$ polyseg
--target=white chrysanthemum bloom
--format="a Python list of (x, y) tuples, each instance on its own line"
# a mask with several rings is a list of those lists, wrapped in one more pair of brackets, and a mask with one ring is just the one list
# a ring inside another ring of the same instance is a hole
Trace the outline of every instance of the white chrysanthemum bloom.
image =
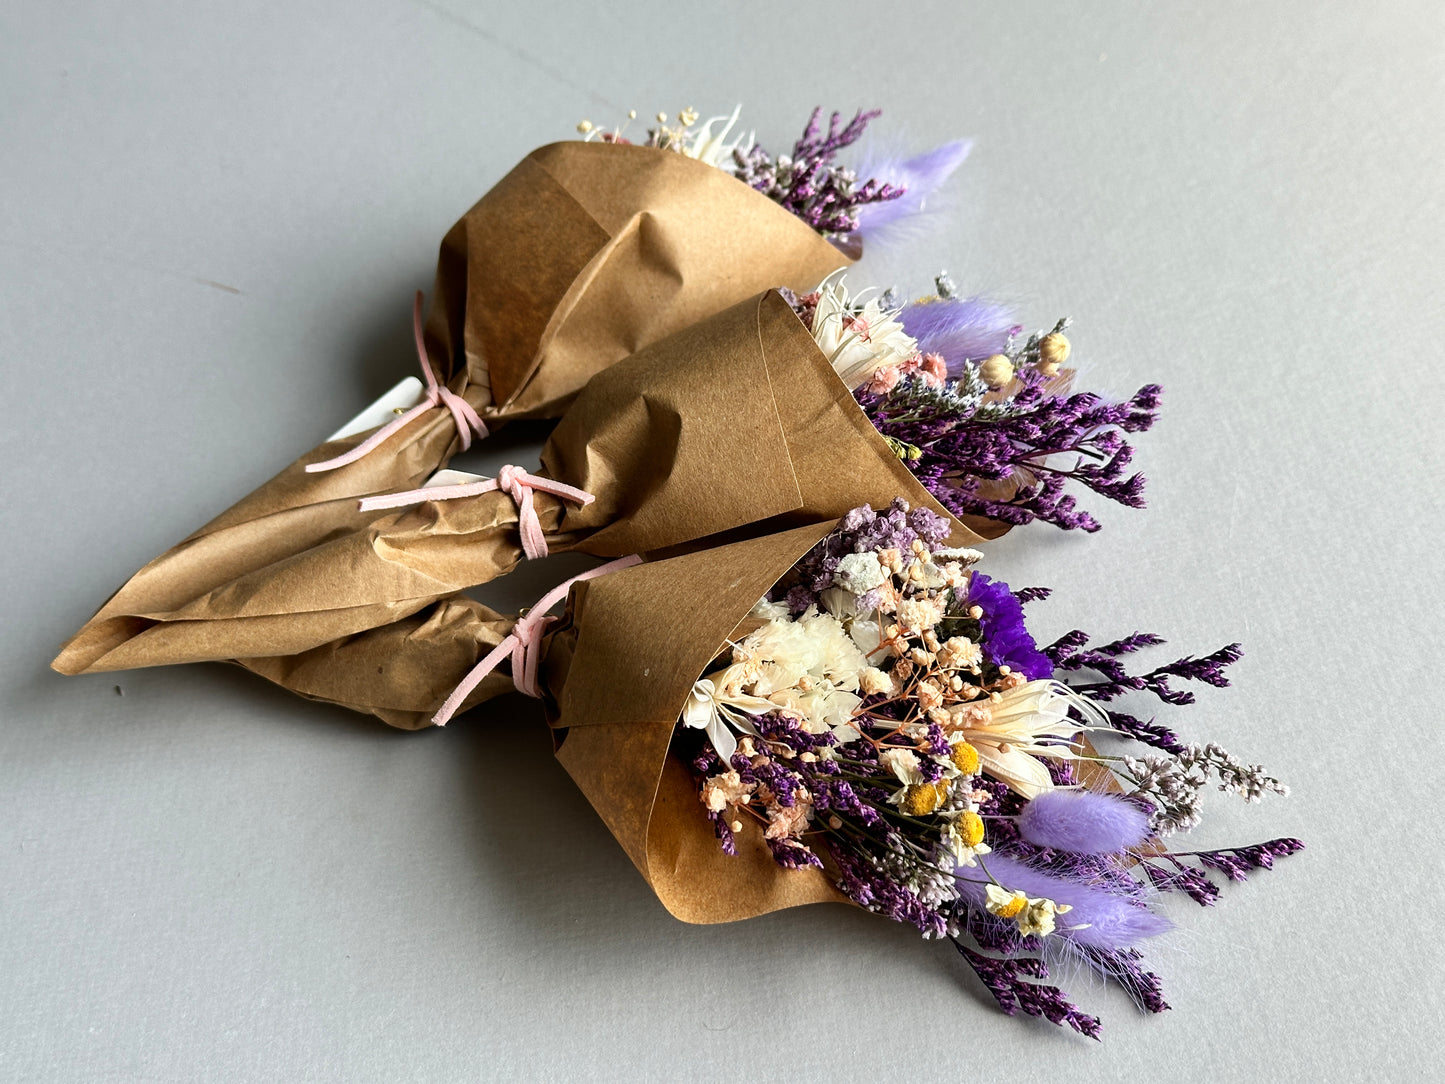
[(861, 653), (871, 658), (877, 655), (884, 638), (880, 622), (876, 615), (867, 618), (856, 617), (848, 623), (848, 631), (855, 645)]
[(742, 686), (752, 698), (763, 698), (771, 710), (782, 710), (799, 717), (805, 729), (816, 734), (831, 732), (839, 743), (855, 740), (861, 735), (851, 719), (861, 703), (858, 693), (860, 676), (869, 664), (838, 618), (811, 608), (798, 618), (774, 618), (737, 644), (734, 654), (739, 661), (726, 672), (740, 671), (745, 679)]
[[(998, 701), (959, 704), (948, 709), (952, 720), (948, 727), (950, 740), (965, 740), (976, 749), (985, 772), (1029, 800), (1054, 787), (1046, 767), (1040, 757), (1065, 760), (1077, 758), (1070, 742), (1079, 730), (1107, 727), (1107, 720), (1097, 705), (1057, 682), (1037, 679), (1001, 693)], [(1069, 717), (1069, 707), (1079, 708), (1087, 722), (1083, 724)]]
[(802, 718), (802, 727), (809, 733), (820, 734), (831, 731), (837, 741), (842, 744), (860, 737), (860, 732), (853, 723), (853, 714), (861, 704), (861, 698), (854, 693), (834, 687), (825, 681), (821, 681), (806, 691), (793, 687), (781, 689), (769, 694), (769, 702)]
[(764, 696), (781, 689), (797, 686), (802, 677), (826, 680), (840, 688), (855, 692), (858, 687), (858, 674), (869, 663), (837, 618), (811, 608), (794, 620), (773, 620), (749, 636), (739, 645), (742, 651), (763, 664), (763, 678), (753, 691)]
[(917, 342), (906, 333), (896, 311), (884, 310), (877, 298), (870, 298), (856, 314), (841, 277), (821, 284), (812, 327), (813, 338), (850, 390), (855, 389), (867, 381), (880, 369), (900, 365), (919, 354)]
[(769, 621), (778, 620), (787, 620), (789, 615), (788, 606), (782, 602), (774, 602), (764, 597), (755, 605), (750, 613), (751, 617)]
[(860, 652), (870, 658), (876, 655), (883, 640), (880, 624), (876, 610), (866, 616), (858, 609), (858, 596), (843, 588), (833, 587), (820, 592), (819, 600), (825, 611), (839, 620)]

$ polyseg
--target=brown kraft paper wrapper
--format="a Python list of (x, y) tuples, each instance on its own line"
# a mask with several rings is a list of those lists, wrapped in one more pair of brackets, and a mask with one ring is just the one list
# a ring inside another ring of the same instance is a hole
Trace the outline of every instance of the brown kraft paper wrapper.
[[(865, 502), (881, 506), (897, 496), (947, 516), (878, 434), (782, 296), (770, 290), (640, 352), (594, 378), (554, 431), (542, 453), (542, 474), (593, 493), (596, 501), (580, 509), (538, 492), (535, 503), (553, 551), (575, 550), (603, 557), (662, 553), (716, 541), (728, 532), (760, 533), (836, 517)], [(408, 616), (440, 599), (508, 573), (521, 559), (517, 508), (509, 495), (497, 492), (457, 500), (429, 502), (400, 511), (204, 593), (178, 608), (131, 614), (141, 627), (86, 658), (78, 669), (102, 671), (172, 663), (295, 654)], [(957, 545), (979, 542), (979, 536), (954, 520)]]
[[(544, 635), (539, 677), (557, 756), (672, 915), (691, 923), (729, 922), (800, 904), (847, 900), (816, 870), (787, 871), (777, 866), (755, 824), (738, 834), (736, 857), (723, 854), (701, 806), (690, 769), (668, 749), (688, 692), (759, 600), (835, 523), (831, 521), (634, 566), (572, 587), (563, 618)], [(502, 639), (495, 615), (470, 600), (447, 600), (420, 615), (290, 659), (246, 659), (240, 664), (308, 697), (370, 712), (395, 725), (412, 728), (430, 725), (430, 716), (473, 665)], [(467, 700), (468, 707), (512, 689), (511, 679), (493, 672)]]
[[(591, 376), (636, 350), (776, 284), (806, 289), (851, 259), (791, 213), (720, 170), (672, 152), (626, 145), (568, 142), (543, 147), (527, 157), (457, 223), (443, 239), (426, 333), (428, 354), (440, 380), (470, 402), (490, 425), (516, 417), (555, 417)], [(305, 466), (342, 454), (365, 439), (365, 432), (319, 446), (136, 574), (66, 646), (53, 665), (64, 674), (181, 661), (164, 651), (127, 653), (123, 645), (159, 621), (169, 621), (229, 583), (366, 525), (355, 498), (417, 487), (461, 447), (450, 412), (441, 406), (416, 419), (370, 454), (329, 472), (306, 473)], [(129, 661), (104, 661), (116, 649)]]
[[(557, 755), (669, 912), (690, 923), (727, 922), (806, 903), (845, 900), (825, 874), (815, 870), (786, 871), (775, 863), (755, 822), (745, 819), (735, 856), (724, 855), (699, 802), (697, 784), (687, 764), (669, 749), (684, 704), (693, 684), (727, 645), (756, 623), (748, 615), (754, 604), (835, 524), (831, 521), (652, 562), (572, 586), (562, 619), (544, 635), (538, 676)], [(412, 618), (288, 659), (240, 659), (241, 665), (310, 698), (370, 713), (397, 727), (422, 728), (466, 673), (500, 641), (509, 623), (471, 600), (447, 600)], [(511, 690), (511, 681), (494, 670), (468, 698), (463, 710)], [(1095, 789), (1118, 789), (1108, 772), (1086, 762), (1082, 776)]]

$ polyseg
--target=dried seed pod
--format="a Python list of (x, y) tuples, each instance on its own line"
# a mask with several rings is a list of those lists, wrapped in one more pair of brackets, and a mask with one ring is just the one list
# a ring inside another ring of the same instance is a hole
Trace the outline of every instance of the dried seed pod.
[(1011, 381), (1014, 375), (1014, 365), (1008, 357), (1002, 354), (995, 354), (984, 360), (980, 365), (979, 374), (984, 383), (991, 388), (999, 388)]

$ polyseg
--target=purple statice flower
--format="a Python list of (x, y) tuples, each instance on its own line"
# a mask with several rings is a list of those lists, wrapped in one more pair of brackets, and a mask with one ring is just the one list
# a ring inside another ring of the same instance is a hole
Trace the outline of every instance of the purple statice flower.
[(986, 657), (996, 666), (1006, 665), (1029, 680), (1047, 679), (1053, 676), (1054, 666), (1048, 657), (1040, 651), (1025, 625), (1022, 605), (1006, 584), (975, 572), (969, 582), (967, 605), (981, 608), (982, 647)]
[[(1144, 863), (1145, 872), (1153, 886), (1161, 891), (1179, 891), (1185, 893), (1202, 906), (1212, 905), (1219, 897), (1219, 888), (1209, 879), (1204, 870), (1220, 873), (1232, 881), (1244, 882), (1252, 870), (1273, 869), (1275, 859), (1295, 854), (1306, 846), (1300, 839), (1285, 837), (1247, 846), (1195, 852), (1172, 852), (1150, 855)], [(1202, 869), (1187, 865), (1186, 860), (1192, 860)]]
[(921, 352), (943, 356), (950, 378), (958, 379), (966, 363), (1003, 352), (1020, 329), (1010, 311), (994, 302), (975, 297), (966, 299), (948, 298), (929, 299), (904, 306), (899, 316), (906, 333), (917, 341)]
[[(1187, 656), (1141, 674), (1130, 674), (1121, 658), (1144, 648), (1162, 645), (1166, 642), (1155, 634), (1137, 633), (1101, 646), (1088, 647), (1089, 634), (1075, 629), (1044, 649), (1058, 671), (1091, 671), (1100, 675), (1103, 680), (1091, 682), (1069, 681), (1071, 687), (1097, 701), (1110, 701), (1130, 691), (1146, 692), (1171, 705), (1182, 706), (1196, 702), (1193, 692), (1173, 688), (1169, 679), (1198, 682), (1220, 688), (1229, 687), (1228, 668), (1242, 657), (1242, 646), (1238, 643), (1229, 644), (1205, 656), (1197, 658)], [(1178, 744), (1177, 738), (1165, 730), (1158, 740), (1149, 740), (1149, 727), (1128, 716), (1120, 716), (1123, 729), (1142, 740), (1173, 752), (1180, 751), (1160, 742)]]
[(1305, 848), (1300, 839), (1286, 837), (1243, 847), (1186, 853), (1207, 868), (1223, 873), (1231, 880), (1241, 882), (1247, 879), (1249, 871), (1257, 869), (1272, 869), (1274, 858), (1289, 856)]
[(1152, 886), (1163, 892), (1183, 892), (1201, 906), (1212, 906), (1220, 896), (1220, 889), (1200, 870), (1176, 863), (1176, 868), (1163, 867), (1151, 861), (1142, 865)]
[(858, 234), (872, 243), (886, 236), (906, 221), (918, 221), (930, 197), (936, 193), (967, 157), (972, 147), (971, 140), (957, 140), (942, 145), (922, 154), (908, 158), (874, 155), (865, 156), (858, 169), (859, 176), (886, 178), (891, 185), (903, 191), (897, 198), (863, 205), (856, 212)]
[(1101, 1032), (1099, 1019), (1082, 1012), (1068, 1000), (1059, 988), (1031, 980), (1048, 979), (1048, 970), (1043, 960), (1033, 957), (995, 957), (976, 952), (956, 938), (953, 944), (995, 999), (1003, 1013), (1011, 1016), (1021, 1011), (1028, 1015), (1046, 1019), (1057, 1025), (1067, 1025), (1083, 1035), (1099, 1040)]
[(1149, 814), (1139, 806), (1118, 796), (1081, 790), (1060, 790), (1041, 793), (1026, 805), (1016, 825), (1023, 839), (1037, 846), (1088, 855), (1121, 854), (1141, 844), (1149, 834)]
[(1081, 959), (1099, 973), (1118, 982), (1141, 1009), (1151, 1013), (1167, 1012), (1170, 1007), (1163, 997), (1161, 983), (1158, 976), (1143, 969), (1140, 965), (1141, 954), (1136, 949), (1126, 949), (1107, 951), (1088, 946), (1078, 945), (1076, 949)]
[(845, 125), (839, 112), (831, 115), (826, 132), (821, 126), (822, 107), (815, 108), (801, 138), (795, 143), (791, 154), (774, 158), (758, 145), (734, 151), (733, 171), (736, 176), (829, 238), (843, 238), (858, 231), (860, 208), (901, 198), (905, 193), (903, 187), (870, 178), (860, 185), (854, 172), (835, 162), (838, 151), (856, 142), (881, 111), (860, 111)]
[(977, 515), (1018, 526), (1040, 518), (1063, 529), (1098, 530), (1100, 525), (1064, 490), (1072, 482), (1129, 507), (1143, 507), (1144, 476), (1128, 472), (1134, 450), (1122, 434), (1146, 431), (1157, 417), (1161, 388), (1147, 385), (1126, 402), (1109, 402), (1091, 393), (1062, 394), (1037, 367), (1019, 367), (1007, 399), (988, 402), (979, 389), (976, 370), (966, 366), (963, 379), (939, 389), (910, 377), (883, 394), (860, 388), (854, 396), (877, 430), (905, 452), (903, 461), (935, 498), (955, 515)]

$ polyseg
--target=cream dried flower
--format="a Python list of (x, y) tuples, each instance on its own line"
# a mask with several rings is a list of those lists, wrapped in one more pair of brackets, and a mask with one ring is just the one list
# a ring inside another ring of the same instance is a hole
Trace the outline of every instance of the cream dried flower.
[(906, 333), (895, 311), (884, 310), (876, 298), (868, 300), (857, 312), (841, 278), (821, 284), (812, 327), (813, 337), (847, 386), (854, 389), (866, 382), (881, 368), (900, 365), (918, 355), (917, 342)]
[(948, 670), (965, 669), (975, 671), (982, 661), (982, 651), (980, 645), (965, 637), (951, 637), (938, 649), (937, 656), (939, 665)]

